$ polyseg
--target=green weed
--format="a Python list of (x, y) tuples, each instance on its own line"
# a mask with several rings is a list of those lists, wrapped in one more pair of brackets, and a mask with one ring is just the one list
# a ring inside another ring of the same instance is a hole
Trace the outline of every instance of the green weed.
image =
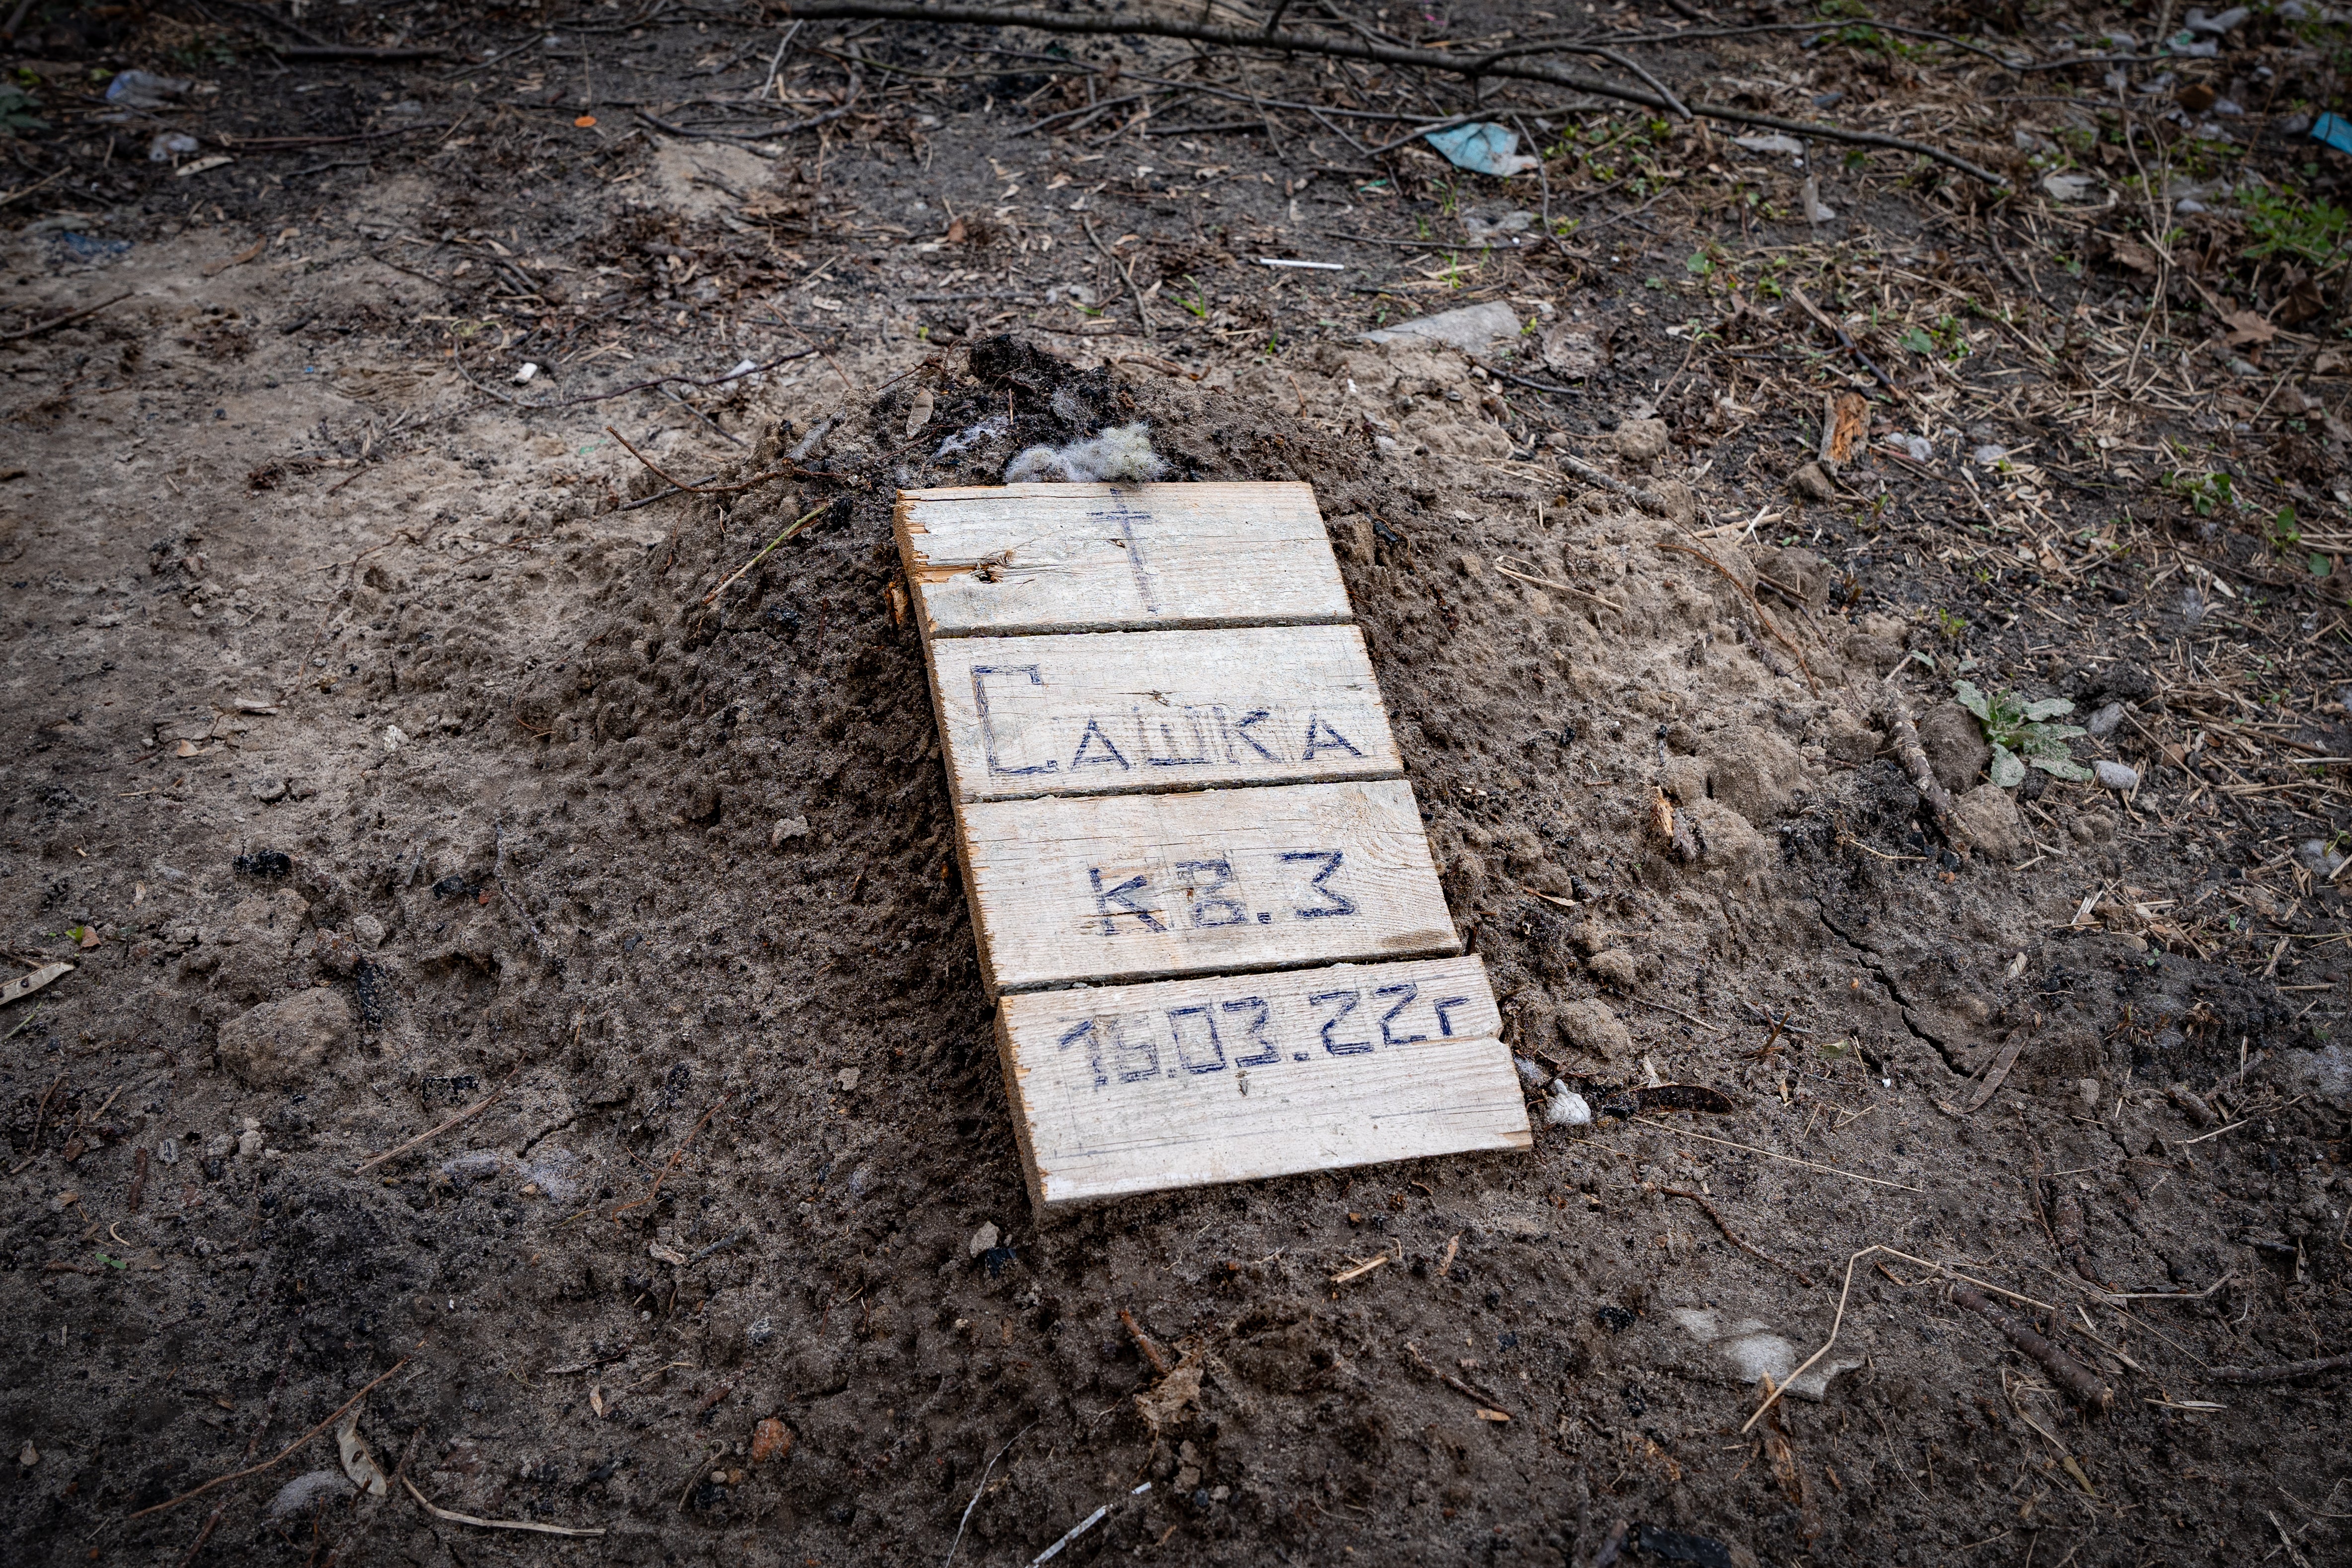
[(2046, 722), (2073, 713), (2073, 704), (2064, 698), (2047, 698), (2028, 702), (2008, 689), (1990, 698), (1969, 681), (1956, 683), (1955, 699), (1979, 720), (1993, 752), (1990, 772), (1992, 782), (2002, 789), (2014, 788), (2024, 779), (2029, 765), (2063, 779), (2079, 780), (2093, 778), (2091, 771), (2073, 760), (2068, 741), (2087, 732), (2081, 727)]

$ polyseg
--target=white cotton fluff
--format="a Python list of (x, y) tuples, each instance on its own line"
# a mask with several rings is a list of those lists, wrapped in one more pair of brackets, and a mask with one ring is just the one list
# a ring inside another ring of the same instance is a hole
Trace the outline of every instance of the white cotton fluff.
[(1151, 447), (1148, 423), (1139, 422), (1107, 429), (1093, 437), (1057, 448), (1041, 445), (1024, 450), (1012, 460), (1005, 472), (1005, 483), (1045, 482), (1150, 482), (1164, 476), (1169, 465)]
[(298, 1477), (289, 1482), (274, 1496), (266, 1511), (268, 1517), (275, 1519), (303, 1511), (323, 1497), (339, 1497), (353, 1490), (351, 1481), (338, 1470), (321, 1469)]

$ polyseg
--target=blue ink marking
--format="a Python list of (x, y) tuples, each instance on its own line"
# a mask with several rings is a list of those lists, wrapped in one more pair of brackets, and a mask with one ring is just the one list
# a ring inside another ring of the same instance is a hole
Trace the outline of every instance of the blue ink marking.
[[(1223, 1045), (1218, 1036), (1212, 1010), (1207, 1004), (1169, 1009), (1168, 1014), (1172, 1040), (1180, 1064), (1187, 1073), (1199, 1074), (1224, 1070), (1227, 1064)], [(1203, 1063), (1194, 1061), (1179, 1019), (1192, 1016), (1198, 1016), (1207, 1027), (1207, 1045), (1214, 1054), (1213, 1060)]]
[(1316, 716), (1311, 716), (1302, 752), (1301, 761), (1313, 761), (1318, 751), (1341, 750), (1351, 756), (1361, 757), (1362, 753), (1328, 722)]
[(1151, 932), (1164, 932), (1166, 928), (1151, 910), (1134, 901), (1130, 894), (1147, 889), (1147, 878), (1140, 873), (1106, 890), (1100, 868), (1090, 868), (1089, 874), (1098, 915), (1102, 921), (1102, 936), (1112, 937), (1121, 933), (1115, 924), (1116, 916), (1133, 914)]
[[(1131, 770), (1132, 766), (1118, 750), (1096, 720), (1090, 718), (1071, 762), (1072, 771), (1087, 766), (1116, 765), (1124, 770)], [(1091, 756), (1088, 751), (1098, 743), (1104, 756)]]
[(1257, 923), (1263, 925), (1271, 924), (1272, 916), (1270, 913), (1261, 912), (1256, 916)]
[(1428, 1038), (1421, 1033), (1399, 1037), (1391, 1032), (1391, 1022), (1417, 998), (1417, 985), (1408, 981), (1377, 989), (1373, 994), (1379, 998), (1398, 997), (1402, 998), (1381, 1018), (1381, 1043), (1386, 1047), (1424, 1041)]
[(1027, 675), (1032, 685), (1044, 686), (1038, 664), (1023, 666), (974, 666), (971, 671), (973, 693), (983, 737), (987, 767), (990, 773), (1014, 776), (1055, 772), (1059, 763), (1050, 759), (1044, 763), (1022, 767), (1007, 767), (1000, 760), (984, 680), (987, 675)]
[(1460, 997), (1444, 998), (1434, 1005), (1434, 1010), (1443, 1038), (1454, 1038), (1454, 1033), (1448, 1014), (1448, 1009), (1468, 1005), (1470, 998)]
[(1294, 851), (1282, 853), (1280, 859), (1286, 862), (1318, 861), (1324, 862), (1323, 870), (1311, 878), (1309, 885), (1330, 903), (1326, 906), (1293, 910), (1297, 918), (1339, 917), (1355, 915), (1358, 912), (1357, 905), (1344, 895), (1326, 885), (1328, 879), (1341, 867), (1344, 851)]
[(1254, 996), (1222, 1004), (1223, 1012), (1231, 1014), (1255, 1009), (1255, 1012), (1246, 1027), (1244, 1042), (1264, 1048), (1250, 1055), (1234, 1057), (1235, 1064), (1244, 1067), (1271, 1065), (1278, 1061), (1280, 1053), (1277, 1046), (1265, 1039), (1271, 1014), (1270, 1007), (1261, 997)]
[(1109, 508), (1097, 510), (1090, 514), (1096, 520), (1116, 523), (1140, 597), (1147, 612), (1155, 616), (1161, 612), (1140, 545), (1135, 535), (1134, 523), (1150, 518), (1150, 512), (1130, 507), (1122, 494), (1114, 488)]
[(1311, 1060), (1311, 1052), (1293, 1052), (1293, 1060), (1297, 1061), (1306, 1061)]
[(1332, 1030), (1353, 1012), (1360, 1003), (1361, 994), (1359, 990), (1322, 992), (1307, 998), (1311, 1006), (1337, 1000), (1343, 1005), (1321, 1025), (1320, 1033), (1326, 1052), (1337, 1056), (1370, 1053), (1374, 1048), (1369, 1040), (1355, 1041), (1335, 1041), (1332, 1037)]
[(1083, 1040), (1087, 1042), (1087, 1060), (1093, 1074), (1094, 1085), (1097, 1088), (1107, 1086), (1108, 1080), (1102, 1064), (1095, 1021), (1087, 1019), (1068, 1030), (1057, 1040), (1057, 1049), (1065, 1049)]
[(1270, 717), (1270, 710), (1258, 709), (1230, 725), (1230, 731), (1265, 760), (1278, 762), (1285, 760), (1278, 753), (1267, 750), (1249, 731), (1252, 727)]
[[(1248, 923), (1249, 913), (1240, 902), (1218, 893), (1234, 880), (1230, 862), (1223, 860), (1179, 862), (1175, 869), (1196, 899), (1192, 924), (1194, 928), (1211, 928)], [(1205, 871), (1214, 873), (1205, 884), (1194, 882), (1188, 873)]]
[[(1119, 1037), (1114, 1021), (1112, 1047), (1114, 1056), (1123, 1061), (1118, 1075), (1120, 1082), (1135, 1082), (1160, 1076), (1160, 1065), (1157, 1045), (1147, 1038), (1139, 1043), (1130, 1042)], [(1139, 1067), (1130, 1068), (1124, 1065), (1124, 1059), (1131, 1053), (1139, 1054), (1145, 1064)]]
[(1139, 748), (1148, 766), (1176, 766), (1212, 765), (1214, 759), (1209, 755), (1208, 739), (1195, 713), (1189, 707), (1184, 710), (1186, 721), (1192, 726), (1195, 755), (1182, 756), (1171, 723), (1164, 719), (1157, 721), (1167, 756), (1159, 755), (1154, 752), (1148, 735), (1148, 724), (1139, 710), (1135, 710)]

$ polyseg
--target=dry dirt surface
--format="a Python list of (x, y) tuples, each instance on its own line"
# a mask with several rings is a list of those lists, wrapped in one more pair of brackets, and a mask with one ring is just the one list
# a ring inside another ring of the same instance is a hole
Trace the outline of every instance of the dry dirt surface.
[[(1286, 36), (1384, 51), (1573, 43), (1601, 88), (1490, 77), (1475, 111), (1525, 133), (1538, 164), (1505, 178), (1454, 169), (1413, 133), (1474, 110), (1465, 80), (1424, 65), (1155, 36), (787, 15), (751, 4), (75, 6), (15, 9), (0, 113), (0, 939), (15, 974), (75, 967), (0, 1010), (0, 1557), (13, 1563), (1009, 1564), (1059, 1563), (2301, 1564), (2347, 1561), (2347, 925), (2352, 696), (2345, 157), (2312, 136), (2352, 49), (2342, 14), (2305, 0), (2227, 16), (2069, 6), (1584, 9), (1287, 7)], [(1528, 1086), (1535, 1149), (1155, 1197), (1041, 1227), (1028, 1215), (958, 873), (930, 704), (887, 526), (897, 488), (999, 481), (1015, 454), (1142, 422), (1171, 479), (1307, 479), (1328, 518), (1465, 941), (1489, 966)], [(1919, 140), (2005, 183), (1885, 144), (1767, 141), (1757, 117)], [(1507, 318), (1457, 343), (1360, 333), (1470, 304)], [(1264, 32), (1269, 15), (1219, 1), (1123, 16)], [(1702, 112), (1643, 107), (1638, 68)]]

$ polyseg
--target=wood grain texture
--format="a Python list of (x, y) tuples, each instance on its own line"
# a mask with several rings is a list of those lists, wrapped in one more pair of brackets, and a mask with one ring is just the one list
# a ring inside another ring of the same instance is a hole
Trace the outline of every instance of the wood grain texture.
[(1056, 984), (1138, 980), (1233, 969), (1451, 954), (1460, 951), (1409, 783), (1399, 779), (1153, 795), (963, 803), (956, 813), (985, 984), (990, 993)]
[(1032, 1203), (1045, 1212), (1132, 1194), (1464, 1152), (1528, 1149), (1532, 1142), (1526, 1109), (1481, 960), (1465, 956), (1007, 996), (998, 1009), (997, 1040)]
[(979, 634), (1342, 622), (1352, 612), (1309, 485), (1282, 484), (1021, 485), (899, 492), (894, 528), (925, 637)]
[(930, 671), (950, 775), (961, 800), (1395, 777), (1403, 771), (1360, 634), (1353, 626), (938, 639), (929, 644)]

